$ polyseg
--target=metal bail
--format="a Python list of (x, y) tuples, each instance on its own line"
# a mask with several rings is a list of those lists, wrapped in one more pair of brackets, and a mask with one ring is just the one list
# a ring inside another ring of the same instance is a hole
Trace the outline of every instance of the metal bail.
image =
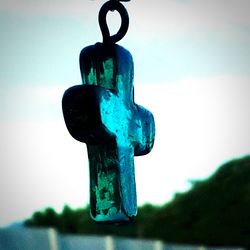
[[(127, 32), (129, 25), (129, 17), (126, 9), (119, 1), (115, 0), (111, 0), (107, 2), (101, 7), (99, 14), (99, 23), (103, 38), (103, 43), (110, 44), (114, 44), (119, 41), (124, 37)], [(118, 11), (121, 17), (121, 26), (117, 33), (115, 35), (111, 36), (108, 28), (106, 18), (108, 11), (114, 11), (114, 10)]]

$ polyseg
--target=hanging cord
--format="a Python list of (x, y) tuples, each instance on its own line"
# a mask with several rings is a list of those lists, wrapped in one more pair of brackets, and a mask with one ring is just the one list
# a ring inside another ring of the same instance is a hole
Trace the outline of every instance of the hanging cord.
[[(108, 44), (114, 44), (119, 41), (124, 37), (127, 32), (129, 24), (129, 17), (126, 8), (119, 2), (122, 1), (126, 2), (131, 0), (111, 0), (107, 2), (101, 7), (99, 14), (99, 23), (103, 38), (103, 43)], [(121, 17), (121, 25), (118, 31), (115, 35), (110, 36), (110, 33), (107, 24), (106, 16), (107, 16), (108, 11), (114, 11), (114, 10), (118, 11)]]

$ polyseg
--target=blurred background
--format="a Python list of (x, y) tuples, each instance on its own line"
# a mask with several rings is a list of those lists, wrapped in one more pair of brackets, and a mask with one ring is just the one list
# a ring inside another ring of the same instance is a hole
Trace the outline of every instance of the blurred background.
[[(220, 170), (220, 166), (234, 159), (239, 159), (237, 165), (249, 170), (250, 138), (250, 18), (249, 12), (250, 4), (249, 0), (155, 0), (131, 1), (124, 4), (129, 13), (130, 25), (127, 34), (119, 43), (132, 53), (135, 66), (135, 102), (147, 108), (154, 114), (156, 125), (156, 135), (155, 146), (149, 155), (135, 158), (135, 164), (138, 204), (142, 206), (147, 203), (154, 204), (158, 209), (174, 202), (180, 197), (194, 190), (200, 182), (205, 183)], [(89, 180), (88, 161), (85, 145), (74, 140), (69, 134), (64, 123), (61, 107), (61, 101), (64, 91), (71, 86), (81, 83), (79, 64), (79, 54), (82, 48), (103, 41), (97, 19), (100, 8), (105, 1), (97, 0), (52, 0), (48, 1), (28, 0), (1, 0), (0, 9), (0, 25), (1, 29), (0, 50), (0, 106), (0, 148), (0, 225), (4, 226), (30, 218), (35, 211), (43, 211), (50, 206), (54, 214), (63, 214), (68, 207), (70, 211), (87, 206), (89, 197)], [(115, 34), (120, 24), (120, 16), (115, 12), (108, 15), (109, 27)], [(157, 214), (155, 223), (159, 223), (166, 213)], [(249, 197), (249, 184), (245, 186), (244, 197)], [(245, 234), (250, 236), (250, 228), (246, 225)], [(214, 195), (219, 190), (219, 184), (214, 191)], [(196, 212), (192, 212), (190, 218), (195, 216)], [(187, 205), (181, 203), (182, 208)], [(224, 194), (228, 192), (226, 187)]]

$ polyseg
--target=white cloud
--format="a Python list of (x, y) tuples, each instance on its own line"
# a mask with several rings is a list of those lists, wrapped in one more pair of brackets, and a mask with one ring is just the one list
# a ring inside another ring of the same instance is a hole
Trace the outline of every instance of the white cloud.
[(61, 1), (55, 0), (49, 1), (15, 0), (7, 1), (9, 0), (4, 0), (1, 2), (0, 11), (10, 12), (16, 14), (21, 14), (33, 16), (40, 14), (43, 15), (51, 15), (55, 16), (57, 15), (72, 16), (76, 16), (83, 15), (86, 17), (91, 15), (98, 10), (99, 5), (100, 7), (100, 1), (92, 1), (88, 0), (82, 1), (78, 0), (66, 1)]
[[(143, 2), (139, 1), (132, 1), (124, 4), (129, 11), (129, 13), (132, 23), (137, 27), (141, 27), (141, 29), (135, 29), (139, 32), (145, 31), (149, 35), (157, 30), (167, 32), (189, 31), (194, 29), (205, 30), (208, 28), (225, 28), (237, 24), (250, 24), (249, 10), (250, 6), (250, 2), (247, 0), (233, 0), (229, 1), (225, 0), (214, 0), (210, 1), (206, 0), (179, 1), (175, 0), (144, 0)], [(16, 13), (22, 13), (28, 15), (39, 14), (74, 16), (83, 15), (87, 21), (90, 16), (96, 16), (105, 0), (98, 1), (88, 0), (57, 1), (59, 0), (48, 1), (6, 0), (2, 0), (0, 10)]]
[(0, 150), (1, 154), (0, 199), (1, 204), (0, 213), (0, 224), (5, 224), (11, 221), (23, 219), (28, 217), (36, 210), (49, 206), (53, 207), (60, 210), (63, 206), (66, 203), (79, 207), (85, 205), (88, 200), (88, 172), (86, 150), (84, 145), (76, 142), (68, 133), (62, 119), (62, 122), (38, 123), (27, 122), (25, 123), (1, 123), (1, 139)]
[[(246, 154), (250, 154), (250, 115), (249, 111), (250, 103), (249, 94), (250, 92), (249, 77), (240, 77), (223, 76), (207, 79), (185, 79), (184, 81), (174, 84), (141, 86), (137, 86), (135, 93), (136, 102), (144, 105), (151, 110), (154, 114), (156, 122), (156, 137), (155, 146), (151, 154), (145, 157), (137, 158), (138, 164), (136, 169), (137, 173), (137, 182), (139, 201), (164, 202), (166, 197), (170, 198), (172, 193), (178, 190), (182, 190), (187, 188), (186, 180), (191, 179), (204, 178), (210, 174), (221, 164), (225, 161)], [(148, 197), (142, 195), (147, 193)]]
[(62, 115), (61, 102), (64, 91), (69, 87), (69, 84), (60, 84), (62, 85), (40, 86), (29, 87), (25, 86), (11, 86), (3, 88), (0, 94), (0, 104), (2, 108), (0, 112), (1, 116), (0, 121), (15, 121), (19, 122), (36, 121), (48, 121), (61, 119)]
[(170, 37), (174, 34), (183, 34), (193, 32), (206, 32), (210, 30), (215, 30), (223, 33), (228, 32), (232, 29), (238, 28), (237, 25), (250, 25), (250, 18), (249, 14), (250, 2), (247, 0), (235, 0), (231, 1), (223, 0), (212, 1), (204, 0), (194, 0), (185, 2), (169, 0), (170, 1), (162, 0), (154, 1), (146, 0), (143, 3), (134, 1), (128, 4), (128, 8), (130, 12), (131, 19), (134, 27), (134, 31), (149, 37), (153, 34), (162, 33), (167, 37)]
[[(135, 59), (135, 70), (140, 73), (135, 78), (144, 83), (153, 81), (162, 82), (167, 79), (178, 79), (189, 76), (214, 75), (249, 72), (250, 66), (249, 36), (250, 19), (248, 13), (250, 1), (202, 1), (147, 0), (143, 1), (132, 1), (124, 3), (129, 11), (130, 21), (129, 31), (121, 43), (132, 52)], [(60, 1), (56, 0), (50, 1), (14, 1), (4, 1), (0, 8), (13, 14), (1, 16), (3, 35), (1, 40), (2, 44), (2, 72), (0, 76), (1, 84), (47, 84), (51, 82), (59, 83), (66, 80), (75, 79), (79, 76), (78, 56), (81, 48), (102, 40), (97, 20), (98, 12), (103, 1)], [(114, 18), (112, 22), (111, 29), (119, 22)]]

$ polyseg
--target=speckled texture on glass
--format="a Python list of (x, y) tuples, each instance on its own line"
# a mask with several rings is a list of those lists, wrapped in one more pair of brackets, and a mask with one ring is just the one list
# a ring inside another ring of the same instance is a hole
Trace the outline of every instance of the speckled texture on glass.
[(83, 84), (71, 87), (64, 94), (62, 102), (65, 122), (70, 134), (77, 140), (87, 144), (90, 172), (90, 199), (91, 217), (98, 222), (105, 222), (120, 223), (129, 221), (137, 214), (136, 193), (134, 167), (134, 156), (144, 155), (149, 153), (153, 146), (155, 134), (155, 125), (153, 115), (147, 110), (141, 106), (134, 103), (134, 94), (133, 81), (134, 73), (132, 56), (127, 50), (118, 45), (106, 45), (98, 42), (97, 44), (84, 48), (80, 55), (80, 66)]

